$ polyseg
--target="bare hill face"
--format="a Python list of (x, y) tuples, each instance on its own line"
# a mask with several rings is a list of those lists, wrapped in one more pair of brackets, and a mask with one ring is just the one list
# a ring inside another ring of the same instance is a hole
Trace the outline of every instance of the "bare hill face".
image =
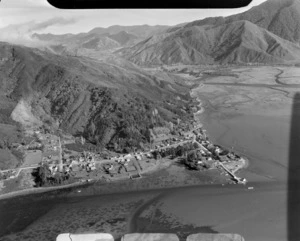
[(194, 26), (215, 25), (226, 24), (236, 21), (242, 20), (246, 20), (255, 24), (260, 27), (265, 29), (278, 36), (284, 39), (294, 42), (300, 42), (300, 0), (268, 0), (260, 5), (256, 6), (245, 12), (227, 17), (208, 18), (206, 19), (192, 22), (186, 25), (186, 27)]
[(213, 25), (203, 25), (199, 26), (193, 25), (188, 27), (184, 27), (178, 30), (163, 34), (154, 36), (130, 48), (120, 50), (117, 53), (121, 54), (131, 61), (141, 65), (148, 64), (167, 64), (182, 63), (186, 64), (245, 63), (253, 62), (257, 63), (279, 63), (296, 61), (300, 61), (300, 48), (295, 44), (289, 41), (285, 40), (270, 32), (248, 21), (233, 21), (235, 22)]
[(227, 19), (230, 21), (238, 19), (242, 20), (247, 20), (261, 27), (266, 29), (284, 39), (294, 42), (300, 42), (300, 0), (270, 0), (250, 10), (243, 14), (238, 15)]
[[(148, 128), (155, 122), (159, 125), (164, 125), (175, 118), (187, 118), (188, 115), (180, 111), (180, 106), (186, 106), (190, 98), (188, 93), (189, 88), (178, 84), (172, 79), (165, 80), (147, 73), (133, 64), (117, 58), (109, 58), (103, 63), (95, 60), (55, 55), (35, 49), (0, 43), (0, 51), (2, 59), (0, 65), (1, 88), (0, 93), (1, 103), (6, 103), (5, 114), (10, 115), (16, 107), (23, 103), (35, 118), (43, 123), (59, 123), (60, 128), (73, 134), (83, 135), (93, 143), (103, 146), (110, 142), (114, 142), (118, 139), (123, 140), (122, 146), (137, 146), (141, 143), (149, 141), (149, 133)], [(18, 116), (22, 119), (22, 115), (28, 117), (28, 113), (19, 113), (25, 108), (19, 108)], [(152, 113), (154, 109), (158, 110), (159, 115), (153, 119)], [(175, 106), (167, 105), (166, 100)], [(31, 121), (27, 117), (26, 122)]]
[(227, 17), (217, 17), (209, 18), (173, 27), (142, 41), (134, 46), (117, 50), (116, 53), (120, 54), (139, 65), (171, 64), (177, 63), (190, 64), (262, 63), (298, 63), (300, 59), (299, 54), (300, 28), (300, 0), (270, 0), (245, 12)]

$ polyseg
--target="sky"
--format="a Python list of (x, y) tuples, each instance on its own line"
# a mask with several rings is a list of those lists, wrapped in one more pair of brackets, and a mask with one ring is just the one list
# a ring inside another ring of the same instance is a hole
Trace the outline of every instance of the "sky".
[(58, 34), (72, 33), (87, 32), (95, 27), (107, 27), (113, 25), (141, 25), (145, 24), (152, 25), (174, 25), (214, 16), (226, 16), (246, 11), (252, 7), (266, 1), (264, 0), (253, 0), (249, 6), (237, 9), (178, 9), (174, 10), (168, 9), (127, 9), (123, 10), (119, 9), (91, 10), (63, 10), (52, 7), (46, 0), (2, 0), (0, 3), (0, 29), (9, 25), (14, 25), (14, 31), (16, 31), (21, 35), (27, 32), (51, 33)]

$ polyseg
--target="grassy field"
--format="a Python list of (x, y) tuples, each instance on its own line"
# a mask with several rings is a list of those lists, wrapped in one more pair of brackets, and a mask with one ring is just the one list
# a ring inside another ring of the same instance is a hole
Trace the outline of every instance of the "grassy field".
[(26, 155), (25, 153), (24, 164), (23, 162), (22, 167), (26, 167), (38, 164), (41, 162), (42, 158), (42, 152), (38, 150), (34, 151), (27, 151)]
[(10, 150), (6, 149), (0, 149), (0, 169), (5, 170), (3, 169), (8, 169), (17, 166), (20, 162), (20, 160), (19, 160), (12, 154)]
[(22, 139), (23, 135), (16, 125), (10, 124), (2, 124), (1, 122), (0, 127), (0, 169), (6, 169), (13, 168), (19, 165), (22, 161), (22, 155), (16, 150), (12, 148), (11, 149), (11, 144), (16, 142), (20, 142)]

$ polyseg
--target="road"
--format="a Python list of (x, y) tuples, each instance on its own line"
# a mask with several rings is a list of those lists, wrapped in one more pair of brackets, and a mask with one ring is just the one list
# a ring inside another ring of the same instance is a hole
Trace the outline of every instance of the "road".
[[(202, 124), (199, 124), (199, 125), (186, 133), (188, 133), (193, 135), (194, 136), (190, 139), (184, 140), (177, 143), (175, 143), (171, 145), (158, 148), (159, 151), (164, 150), (171, 148), (175, 148), (180, 145), (183, 145), (190, 142), (195, 142), (199, 144), (201, 148), (207, 151), (207, 149), (197, 141), (196, 142), (196, 137), (193, 132), (193, 131), (198, 129), (202, 127)], [(31, 169), (32, 169), (36, 168), (40, 166), (39, 164), (35, 164), (27, 167), (24, 167), (12, 169), (0, 170), (0, 173), (3, 173), (11, 171), (16, 171), (16, 175), (12, 177), (15, 178), (17, 178), (22, 170)], [(59, 142), (59, 162), (58, 167), (59, 165), (59, 171), (63, 171), (63, 166), (69, 165), (67, 164), (63, 164), (62, 155), (62, 149), (60, 136), (58, 140)], [(102, 160), (98, 161), (94, 161), (97, 163), (113, 163), (116, 161), (114, 160)], [(147, 152), (143, 152), (140, 154), (145, 155), (150, 153), (149, 151)], [(53, 165), (49, 165), (51, 166), (55, 165), (54, 163)]]
[(218, 161), (218, 165), (222, 167), (230, 176), (232, 176), (235, 181), (239, 182), (240, 180), (240, 178), (236, 176), (236, 175), (223, 165), (223, 163), (219, 162)]
[(58, 137), (59, 145), (59, 172), (62, 172), (63, 170), (63, 165), (62, 154), (62, 150), (61, 141), (60, 137)]

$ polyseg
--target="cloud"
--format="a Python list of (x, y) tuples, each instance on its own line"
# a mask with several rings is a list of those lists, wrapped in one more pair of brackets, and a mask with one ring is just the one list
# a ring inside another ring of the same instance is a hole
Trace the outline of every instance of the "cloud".
[(31, 32), (36, 31), (44, 30), (45, 29), (51, 26), (58, 25), (62, 26), (65, 25), (73, 24), (77, 22), (78, 21), (74, 18), (67, 19), (58, 17), (56, 17), (40, 23), (34, 24), (36, 25), (31, 25), (30, 30)]
[(33, 46), (34, 45), (40, 43), (40, 41), (35, 40), (37, 39), (32, 38), (32, 34), (36, 32), (38, 32), (48, 28), (48, 27), (55, 26), (63, 26), (76, 23), (78, 19), (72, 18), (65, 18), (57, 17), (41, 22), (36, 23), (38, 22), (33, 21), (22, 24), (18, 24), (10, 25), (1, 29), (0, 30), (0, 40), (3, 41), (20, 44)]

